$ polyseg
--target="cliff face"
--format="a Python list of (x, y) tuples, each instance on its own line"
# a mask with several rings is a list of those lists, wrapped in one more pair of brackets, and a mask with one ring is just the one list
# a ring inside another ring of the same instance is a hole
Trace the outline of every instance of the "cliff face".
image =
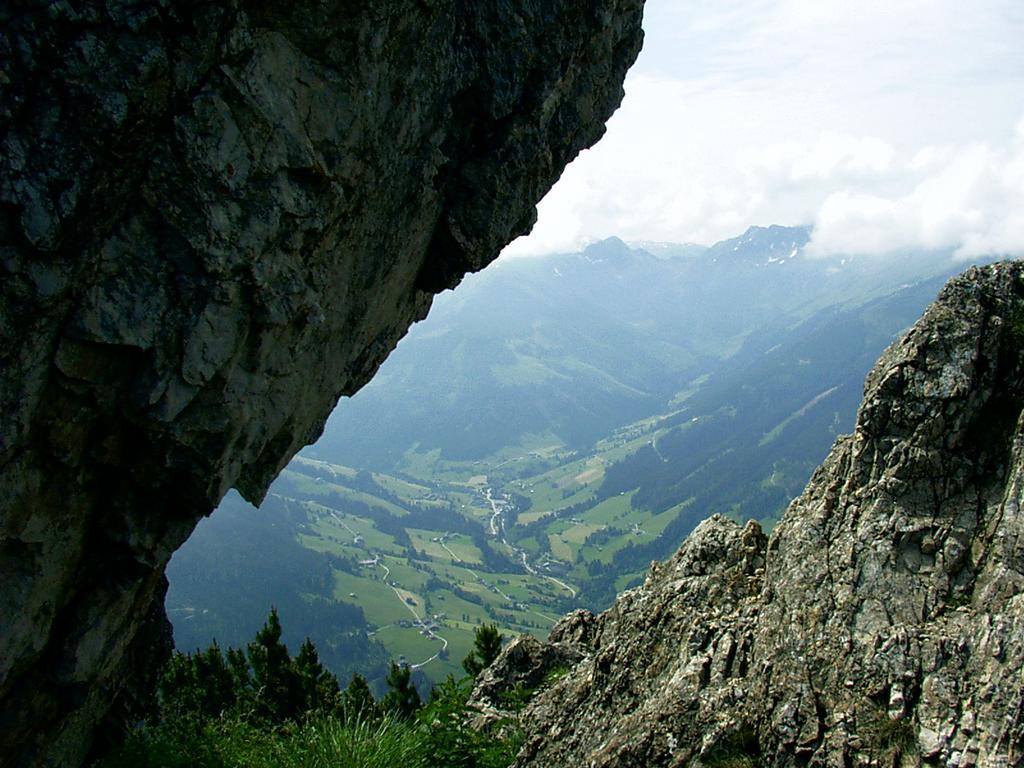
[(4, 765), (75, 764), (113, 700), (126, 698), (131, 668), (148, 666), (162, 643), (163, 568), (173, 551), (231, 486), (255, 502), (290, 456), (316, 437), (337, 398), (364, 385), (410, 324), (426, 314), (433, 294), (483, 266), (535, 220), (534, 206), (577, 152), (596, 141), (622, 96), (621, 81), (639, 50), (642, 0), (479, 2), (392, 0), (385, 2), (25, 2), (0, 10), (0, 570), (0, 750)]
[(613, 608), (599, 616), (577, 611), (555, 626), (548, 651), (523, 652), (518, 641), (477, 684), (478, 703), (495, 704), (509, 665), (529, 680), (531, 659), (583, 657), (566, 675), (534, 701), (524, 713), (528, 737), (517, 766), (934, 765), (1024, 765), (1024, 514), (1021, 510), (1024, 460), (1024, 265), (1012, 263), (971, 270), (949, 284), (915, 327), (884, 354), (868, 378), (854, 434), (841, 440), (768, 538), (753, 521), (742, 527), (717, 516), (702, 523), (670, 561), (654, 565), (644, 585), (621, 596)]

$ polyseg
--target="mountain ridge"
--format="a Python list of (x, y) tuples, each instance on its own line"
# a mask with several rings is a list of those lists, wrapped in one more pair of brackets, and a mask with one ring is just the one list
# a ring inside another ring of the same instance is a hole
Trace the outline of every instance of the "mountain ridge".
[[(479, 459), (528, 435), (550, 430), (573, 448), (585, 447), (612, 424), (623, 425), (656, 411), (659, 403), (679, 390), (716, 360), (729, 358), (759, 332), (793, 326), (828, 306), (853, 305), (892, 292), (895, 286), (960, 271), (950, 253), (914, 253), (903, 259), (814, 259), (804, 256), (809, 227), (757, 227), (683, 258), (660, 258), (613, 237), (591, 244), (579, 253), (512, 259), (463, 282), (458, 292), (440, 295), (430, 317), (413, 328), (374, 381), (357, 396), (339, 403), (313, 453), (351, 466), (365, 461), (386, 472), (396, 469), (406, 448), (416, 443), (423, 452), (440, 447), (443, 456), (458, 459)], [(501, 419), (486, 416), (501, 411)]]
[[(564, 618), (551, 632), (549, 657), (581, 658), (529, 704), (522, 717), (527, 739), (515, 765), (521, 768), (584, 763), (596, 767), (740, 765), (1019, 765), (1024, 755), (1024, 691), (1018, 685), (1024, 664), (1024, 418), (1024, 264), (1002, 263), (970, 270), (950, 282), (913, 328), (886, 351), (869, 374), (854, 433), (841, 439), (768, 538), (754, 521), (742, 526), (717, 516), (704, 521), (667, 563), (653, 563), (645, 582), (599, 616), (581, 610)], [(509, 672), (540, 658), (525, 639), (510, 645), (476, 684), (475, 704), (494, 715)]]
[[(382, 570), (351, 563), (384, 561), (408, 596), (431, 615), (446, 614), (437, 631), (451, 643), (451, 655), (416, 670), (436, 682), (455, 672), (476, 620), (497, 621), (504, 631), (543, 632), (554, 618), (575, 606), (602, 610), (642, 576), (651, 560), (667, 558), (702, 519), (715, 512), (772, 523), (804, 485), (839, 433), (851, 430), (865, 375), (884, 348), (916, 320), (942, 287), (944, 277), (931, 277), (858, 302), (859, 285), (836, 295), (841, 302), (801, 318), (800, 311), (749, 333), (729, 358), (700, 361), (680, 385), (669, 381), (661, 398), (652, 397), (639, 419), (619, 428), (598, 420), (598, 441), (572, 448), (551, 431), (530, 436), (523, 445), (501, 445), (498, 455), (454, 461), (433, 450), (399, 444), (393, 463), (360, 462), (359, 435), (350, 428), (343, 433), (355, 460), (348, 465), (328, 439), (302, 453), (274, 484), (272, 502), (283, 499), (308, 517), (297, 534), (279, 526), (262, 532), (278, 540), (277, 557), (294, 550), (296, 536), (318, 555), (331, 552), (337, 586), (332, 599), (364, 607), (367, 633), (393, 657), (420, 664), (438, 651), (413, 627), (394, 626), (411, 615), (381, 581)], [(670, 324), (681, 290), (651, 256), (627, 252), (616, 241), (594, 245), (595, 264), (576, 253), (504, 264), (471, 279), (435, 309), (441, 314), (415, 327), (368, 393), (397, 385), (409, 396), (391, 399), (395, 407), (372, 410), (364, 439), (386, 435), (392, 421), (402, 425), (414, 408), (424, 408), (464, 450), (482, 425), (513, 419), (521, 411), (509, 408), (510, 390), (487, 379), (483, 369), (503, 354), (496, 382), (505, 366), (532, 358), (555, 382), (608, 373), (631, 386), (629, 366), (640, 345), (629, 342), (639, 334), (684, 347), (690, 327)], [(204, 523), (171, 564), (167, 604), (180, 648), (226, 639), (223, 622), (232, 615), (252, 633), (266, 616), (246, 590), (245, 561), (229, 581), (224, 566), (238, 561), (234, 542), (266, 515), (252, 512), (252, 524), (235, 504), (219, 526)], [(567, 367), (550, 345), (601, 323), (624, 286), (657, 283), (660, 290), (622, 313), (622, 326), (643, 320), (632, 336), (604, 335), (611, 358), (577, 356), (586, 373)], [(544, 429), (569, 400), (546, 401), (551, 380), (522, 381), (522, 400)], [(306, 616), (310, 609), (299, 589), (266, 592), (284, 615)], [(574, 323), (568, 336), (538, 335), (537, 325), (558, 326), (563, 315)], [(337, 643), (334, 626), (314, 627), (313, 639), (327, 647)], [(381, 676), (379, 646), (362, 669), (369, 678)], [(745, 271), (757, 282), (764, 258), (752, 252)], [(207, 571), (219, 575), (211, 590), (194, 589)], [(786, 228), (777, 228), (776, 250), (790, 248)], [(472, 398), (464, 379), (482, 387), (489, 400)], [(343, 677), (359, 661), (354, 657), (335, 669)], [(752, 293), (747, 311), (758, 312), (762, 296)], [(565, 284), (567, 291), (547, 295), (540, 288)], [(503, 283), (515, 301), (493, 297)], [(498, 310), (508, 303), (517, 315), (510, 321)], [(491, 498), (509, 505), (496, 517)], [(275, 545), (268, 539), (260, 549), (272, 558)], [(576, 400), (593, 408), (598, 404), (579, 392)], [(584, 284), (593, 288), (580, 298), (574, 289)], [(602, 247), (623, 258), (603, 259)], [(479, 343), (479, 356), (466, 350)]]

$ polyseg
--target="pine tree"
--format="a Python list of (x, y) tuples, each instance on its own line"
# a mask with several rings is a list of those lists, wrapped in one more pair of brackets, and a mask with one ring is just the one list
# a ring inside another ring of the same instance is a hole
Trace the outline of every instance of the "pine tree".
[(411, 681), (411, 670), (407, 665), (400, 666), (391, 661), (389, 672), (386, 678), (388, 690), (382, 703), (384, 709), (402, 719), (411, 719), (422, 705), (422, 701), (418, 692)]
[(238, 696), (234, 678), (216, 641), (205, 651), (197, 651), (191, 654), (174, 653), (165, 668), (158, 686), (163, 719), (178, 719), (186, 717), (194, 717), (202, 720), (216, 718), (234, 707)]
[(237, 693), (233, 676), (215, 639), (211, 646), (204, 652), (197, 652), (193, 658), (194, 670), (202, 698), (201, 705), (201, 714), (208, 718), (215, 718), (232, 709), (237, 702)]
[(244, 652), (237, 648), (228, 648), (226, 655), (226, 663), (232, 678), (237, 702), (247, 702), (251, 698), (252, 690), (251, 668)]
[(248, 646), (248, 658), (252, 671), (255, 713), (273, 722), (280, 722), (300, 714), (301, 698), (299, 681), (287, 648), (281, 641), (281, 627), (276, 608), (271, 608), (267, 621)]
[(461, 663), (468, 674), (475, 677), (495, 660), (500, 652), (504, 638), (499, 631), (496, 624), (485, 624), (475, 629), (474, 647)]
[[(264, 626), (247, 646), (247, 652), (230, 647), (224, 655), (215, 641), (207, 650), (188, 654), (175, 653), (165, 668), (159, 684), (161, 717), (165, 720), (180, 719), (213, 720), (229, 713), (276, 724), (299, 718), (309, 712), (323, 714), (336, 713), (343, 707), (336, 677), (321, 664), (315, 644), (307, 637), (294, 660), (281, 640), (282, 630), (277, 611), (272, 608)], [(350, 700), (359, 699), (359, 711), (376, 706), (365, 680), (360, 678), (362, 690), (354, 680)]]
[(298, 682), (300, 708), (303, 713), (312, 711), (325, 712), (333, 710), (337, 705), (339, 694), (339, 686), (335, 675), (324, 669), (319, 659), (315, 646), (311, 640), (307, 637), (294, 660), (294, 667)]
[(186, 654), (175, 652), (168, 661), (161, 676), (158, 686), (161, 716), (165, 720), (180, 719), (196, 712), (199, 708), (199, 697), (195, 682), (194, 668), (191, 658)]
[(365, 721), (376, 721), (379, 709), (366, 680), (362, 675), (355, 673), (345, 691), (341, 694), (340, 705), (340, 713), (343, 720), (348, 722)]

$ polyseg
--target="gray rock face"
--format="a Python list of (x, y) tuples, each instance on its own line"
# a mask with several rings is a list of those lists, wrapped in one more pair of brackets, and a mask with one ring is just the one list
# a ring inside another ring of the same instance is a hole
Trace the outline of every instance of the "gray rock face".
[(701, 524), (669, 562), (654, 565), (644, 585), (621, 596), (613, 608), (597, 617), (570, 616), (553, 631), (558, 644), (571, 636), (584, 657), (574, 670), (537, 698), (524, 713), (528, 737), (517, 766), (753, 766), (1024, 765), (1024, 443), (1024, 265), (1012, 263), (971, 270), (949, 284), (913, 329), (885, 353), (868, 378), (854, 435), (841, 439), (767, 540), (755, 522), (742, 527), (717, 516)]
[(75, 764), (82, 758), (95, 726), (125, 687), (126, 668), (161, 646), (163, 567), (174, 550), (231, 486), (255, 502), (290, 456), (317, 436), (336, 399), (364, 385), (412, 322), (426, 314), (433, 294), (483, 266), (535, 220), (535, 204), (579, 151), (597, 140), (622, 95), (621, 82), (640, 48), (642, 0), (417, 1), (252, 3), (86, 0), (82, 2), (17, 2), (0, 9), (0, 617), (0, 763), (17, 765)]
[(513, 639), (496, 660), (480, 674), (473, 691), (474, 709), (480, 714), (475, 718), (474, 727), (483, 728), (504, 717), (511, 700), (520, 696), (528, 696), (571, 668), (584, 657), (585, 651), (577, 643), (561, 642), (555, 637), (543, 643), (531, 635), (524, 634)]

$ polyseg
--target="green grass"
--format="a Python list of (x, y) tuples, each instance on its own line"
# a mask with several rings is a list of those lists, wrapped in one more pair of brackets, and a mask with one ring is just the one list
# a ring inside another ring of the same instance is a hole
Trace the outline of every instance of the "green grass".
[(406, 530), (415, 549), (432, 559), (442, 561), (451, 560), (452, 556), (443, 548), (439, 542), (433, 540), (439, 537), (436, 532), (417, 529), (407, 528)]
[(425, 553), (428, 557), (441, 563), (454, 562), (453, 553), (461, 562), (471, 566), (478, 565), (482, 562), (482, 555), (479, 549), (466, 536), (456, 535), (448, 538), (443, 542), (433, 540), (440, 538), (438, 532), (412, 528), (406, 529), (416, 549)]
[(97, 768), (327, 768), (427, 768), (428, 731), (411, 724), (385, 717), (378, 725), (362, 722), (346, 725), (334, 718), (324, 717), (302, 725), (256, 726), (239, 720), (221, 720), (203, 725), (188, 722), (167, 724), (141, 730), (131, 735), (122, 748), (101, 762)]
[(423, 498), (431, 493), (431, 489), (427, 486), (415, 484), (384, 474), (378, 473), (374, 473), (373, 478), (375, 482), (386, 490), (404, 499), (415, 500), (422, 502)]
[(532, 483), (524, 490), (523, 495), (530, 499), (535, 508), (548, 510), (560, 508), (562, 504), (562, 490), (558, 486), (556, 480), (546, 478)]
[(571, 561), (574, 557), (574, 550), (559, 534), (551, 533), (548, 537), (550, 549), (554, 557), (564, 561)]
[[(405, 629), (395, 625), (391, 625), (376, 632), (374, 637), (384, 643), (396, 661), (402, 655), (411, 664), (418, 664), (437, 653), (442, 646), (441, 642), (421, 635), (415, 630)], [(423, 672), (431, 672), (430, 667), (437, 663), (433, 662), (425, 668)], [(412, 618), (408, 613), (406, 618)], [(429, 675), (433, 680), (435, 675)], [(439, 676), (443, 679), (443, 674)]]
[(676, 505), (661, 513), (641, 522), (641, 526), (644, 530), (653, 535), (657, 535), (661, 533), (670, 522), (684, 509), (694, 502), (692, 498), (680, 504)]
[(449, 549), (456, 553), (463, 561), (472, 564), (480, 563), (482, 557), (480, 549), (472, 543), (468, 537), (459, 534), (451, 537), (445, 543)]
[(551, 510), (539, 508), (532, 508), (528, 511), (519, 515), (517, 519), (518, 524), (525, 525), (551, 514)]
[(572, 544), (578, 545), (582, 545), (583, 541), (591, 534), (599, 530), (603, 526), (595, 523), (583, 523), (579, 524), (572, 524), (559, 535), (566, 541)]
[(300, 455), (292, 459), (295, 463), (317, 469), (325, 476), (329, 476), (334, 475), (335, 477), (350, 480), (356, 477), (357, 473), (355, 469), (321, 460), (313, 459)]
[(617, 577), (614, 582), (616, 591), (619, 593), (638, 585), (643, 582), (644, 577), (644, 573), (626, 573)]
[(812, 408), (833, 393), (838, 387), (833, 387), (816, 396), (807, 403), (784, 419), (772, 429), (763, 435), (758, 444), (760, 448), (774, 441), (781, 435), (788, 425), (805, 415)]
[(443, 474), (441, 467), (441, 452), (439, 448), (426, 452), (421, 452), (413, 445), (403, 456), (399, 465), (402, 472), (409, 475), (420, 478), (425, 477), (441, 478)]
[[(650, 431), (650, 426), (645, 428), (616, 433), (621, 436), (601, 441), (596, 445), (597, 456), (608, 465), (621, 460), (627, 456), (634, 453), (648, 443), (653, 441), (666, 434), (668, 430)], [(662, 415), (651, 421), (659, 421)]]
[[(517, 494), (529, 499), (532, 507), (514, 522), (521, 525), (552, 515), (534, 537), (517, 543), (513, 522), (506, 517), (510, 540), (536, 557), (546, 550), (573, 569), (563, 580), (578, 588), (590, 578), (585, 563), (595, 559), (609, 564), (616, 552), (629, 544), (649, 541), (677, 516), (684, 504), (657, 515), (632, 508), (633, 493), (616, 495), (575, 514), (580, 524), (556, 513), (569, 507), (588, 503), (602, 483), (605, 467), (658, 439), (658, 415), (623, 427), (582, 455), (572, 453), (552, 434), (532, 435), (486, 459), (460, 462), (445, 460), (438, 451), (422, 452), (413, 447), (405, 455), (399, 476), (374, 472), (374, 479), (390, 496), (421, 505), (451, 505), (455, 510), (485, 526), (492, 513), (481, 492), (487, 486), (502, 494)], [(431, 662), (422, 671), (435, 683), (451, 672), (458, 673), (460, 660), (468, 652), (476, 626), (496, 620), (506, 636), (526, 631), (543, 636), (553, 621), (574, 605), (567, 591), (540, 575), (486, 572), (481, 552), (468, 535), (455, 534), (436, 542), (446, 531), (407, 528), (413, 548), (426, 558), (406, 560), (406, 548), (374, 527), (373, 521), (344, 513), (344, 499), (358, 500), (403, 516), (396, 503), (345, 487), (357, 476), (354, 469), (303, 459), (322, 479), (289, 472), (289, 485), (310, 512), (311, 523), (299, 540), (308, 548), (359, 560), (380, 554), (391, 571), (388, 581), (398, 584), (400, 592), (414, 601), (417, 616), (445, 614), (437, 633), (449, 640), (449, 658)], [(412, 664), (420, 662), (436, 653), (440, 642), (420, 635), (417, 629), (398, 626), (414, 618), (407, 605), (383, 579), (382, 568), (335, 573), (335, 597), (361, 606), (378, 639), (394, 659), (404, 655)], [(622, 530), (598, 546), (584, 545), (587, 537), (607, 527)], [(642, 574), (620, 574), (615, 586), (620, 590)], [(460, 590), (475, 597), (465, 601), (452, 590)], [(446, 585), (426, 585), (435, 576)], [(518, 554), (508, 549), (504, 553), (518, 562)], [(632, 533), (634, 523), (644, 531), (639, 536)], [(695, 391), (703, 382), (694, 382), (690, 388)], [(491, 542), (496, 552), (505, 549)]]
[(462, 624), (460, 621), (458, 626), (445, 628), (444, 635), (449, 641), (448, 651), (449, 655), (447, 666), (449, 673), (458, 676), (465, 674), (460, 663), (474, 647), (474, 635), (476, 628), (480, 626), (476, 624)]
[(584, 513), (581, 517), (591, 523), (608, 525), (618, 523), (623, 516), (631, 512), (631, 500), (636, 491), (631, 492), (609, 498)]
[[(381, 581), (356, 576), (343, 572), (335, 572), (335, 594), (338, 599), (356, 603), (362, 607), (368, 622), (377, 627), (392, 624), (404, 619), (411, 619), (411, 615), (398, 599), (392, 589)], [(357, 598), (349, 598), (350, 593), (355, 593)], [(371, 572), (380, 573), (379, 568)]]
[(361, 491), (356, 491), (341, 485), (326, 481), (320, 481), (303, 474), (285, 469), (280, 475), (291, 487), (292, 492), (306, 499), (328, 500), (335, 506), (339, 504), (339, 496), (342, 504), (345, 499), (362, 502), (372, 506), (379, 507), (394, 515), (401, 517), (407, 514), (405, 510), (389, 501)]
[(688, 387), (682, 390), (675, 395), (670, 402), (670, 406), (677, 406), (682, 404), (699, 391), (704, 384), (710, 379), (710, 374), (704, 374), (690, 382)]
[(510, 365), (492, 365), (492, 374), (500, 381), (509, 386), (526, 386), (540, 384), (550, 379), (557, 378), (568, 379), (566, 375), (555, 371), (535, 358), (519, 355), (517, 352), (515, 362)]
[[(484, 614), (481, 606), (462, 599), (448, 590), (443, 590), (431, 596), (431, 601), (436, 613), (445, 613), (447, 617), (446, 623), (458, 626), (465, 621), (461, 618), (464, 614), (470, 617), (468, 624), (473, 624), (476, 617), (483, 618)], [(469, 591), (464, 585), (463, 589)]]
[[(372, 526), (370, 521), (349, 515), (339, 515), (346, 525), (363, 538), (363, 543), (358, 546), (354, 544), (354, 536), (351, 531), (329, 515), (325, 515), (310, 526), (315, 533), (299, 536), (304, 546), (321, 551), (336, 552), (361, 559), (368, 557), (370, 549), (396, 553), (401, 550), (390, 535), (381, 532)], [(338, 544), (335, 539), (343, 543)]]
[(385, 562), (390, 571), (389, 581), (397, 584), (400, 588), (416, 592), (423, 587), (429, 575), (394, 557), (386, 557)]

